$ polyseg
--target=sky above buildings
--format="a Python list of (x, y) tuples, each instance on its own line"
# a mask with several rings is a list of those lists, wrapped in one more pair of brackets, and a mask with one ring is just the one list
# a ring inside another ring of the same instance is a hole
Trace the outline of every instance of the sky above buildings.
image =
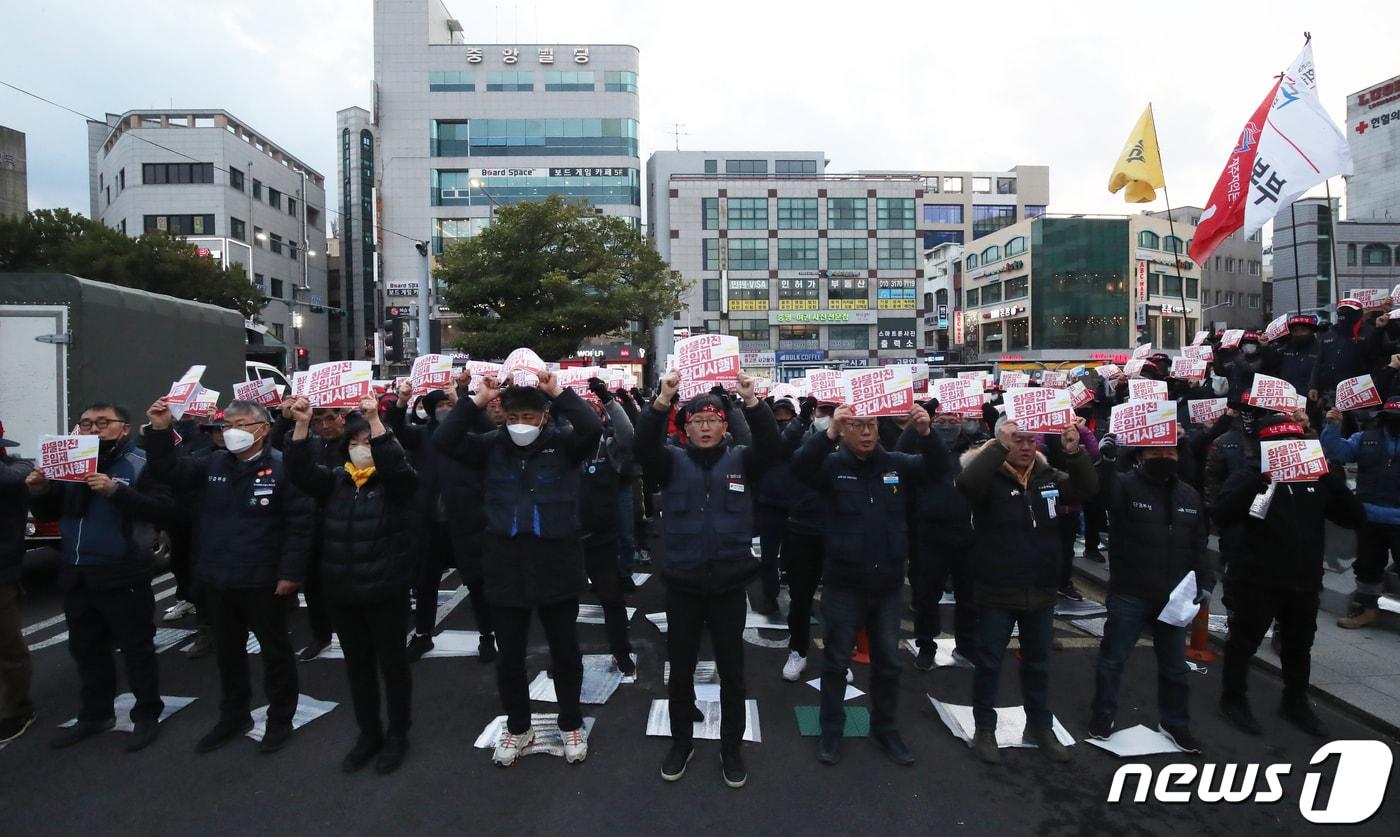
[[(471, 43), (631, 43), (641, 49), (642, 156), (665, 149), (823, 149), (831, 161), (828, 170), (923, 168), (1002, 170), (1019, 163), (1051, 165), (1052, 212), (1120, 213), (1165, 207), (1163, 203), (1130, 206), (1105, 191), (1108, 174), (1128, 132), (1148, 100), (1154, 105), (1172, 204), (1203, 204), (1243, 123), (1312, 32), (1323, 103), (1342, 125), (1347, 94), (1400, 73), (1400, 16), (1389, 2), (1148, 3), (1105, 2), (1039, 3), (850, 2), (562, 0), (520, 4), (447, 0)], [(35, 0), (5, 12), (0, 79), (92, 116), (146, 107), (224, 108), (325, 174), (334, 201), (336, 110), (352, 105), (369, 106), (373, 69), (371, 0), (260, 0), (173, 4), (163, 0)], [(85, 126), (78, 117), (0, 86), (0, 123), (28, 134), (29, 207), (88, 210)]]

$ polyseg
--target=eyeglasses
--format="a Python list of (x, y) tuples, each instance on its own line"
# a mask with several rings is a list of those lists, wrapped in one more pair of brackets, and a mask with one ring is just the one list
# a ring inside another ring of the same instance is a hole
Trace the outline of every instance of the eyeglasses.
[(877, 424), (874, 422), (858, 422), (847, 419), (846, 428), (855, 433), (862, 434), (877, 432)]
[(114, 424), (119, 424), (123, 425), (128, 423), (120, 419), (98, 418), (100, 419), (83, 419), (78, 422), (78, 425), (81, 430), (91, 430), (95, 428), (100, 431), (105, 430), (110, 426)]
[(722, 419), (703, 417), (705, 418), (698, 418), (690, 419), (686, 424), (702, 429), (719, 426), (725, 423)]
[(262, 424), (266, 424), (268, 422), (256, 421), (248, 421), (250, 422), (239, 423), (227, 422), (225, 429), (235, 429), (246, 430)]

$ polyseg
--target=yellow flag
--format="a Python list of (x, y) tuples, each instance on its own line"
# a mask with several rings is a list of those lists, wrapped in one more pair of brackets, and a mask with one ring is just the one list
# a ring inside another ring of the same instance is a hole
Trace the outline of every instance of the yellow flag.
[(1126, 185), (1125, 200), (1130, 203), (1148, 203), (1156, 200), (1155, 189), (1165, 187), (1151, 105), (1149, 104), (1136, 124), (1127, 140), (1111, 174), (1108, 186), (1109, 193), (1116, 193)]

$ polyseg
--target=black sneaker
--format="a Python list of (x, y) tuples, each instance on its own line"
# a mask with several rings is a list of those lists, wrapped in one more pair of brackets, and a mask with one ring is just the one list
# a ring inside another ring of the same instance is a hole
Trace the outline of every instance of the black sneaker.
[(632, 660), (630, 652), (626, 654), (614, 654), (613, 658), (616, 666), (625, 678), (636, 674), (636, 663)]
[(1159, 731), (1170, 739), (1175, 745), (1186, 753), (1195, 754), (1201, 753), (1201, 749), (1197, 741), (1186, 726), (1177, 726), (1169, 727), (1165, 725), (1159, 725)]
[(433, 649), (434, 644), (431, 636), (415, 633), (409, 641), (407, 647), (407, 657), (410, 662), (416, 662), (423, 657), (424, 654)]
[(230, 720), (222, 719), (204, 736), (200, 739), (196, 746), (196, 752), (201, 753), (207, 753), (218, 749), (236, 738), (249, 732), (253, 727), (253, 722), (250, 717), (239, 720)]
[(137, 752), (144, 749), (154, 742), (159, 732), (159, 725), (157, 720), (151, 719), (141, 719), (133, 722), (133, 732), (125, 747), (127, 752)]
[(914, 664), (916, 669), (923, 671), (932, 671), (936, 666), (936, 648), (931, 644), (920, 647)]
[(891, 731), (886, 733), (878, 734), (872, 736), (875, 742), (894, 763), (903, 766), (914, 765), (915, 757), (905, 744), (898, 732)]
[(1228, 721), (1239, 730), (1247, 734), (1257, 736), (1262, 734), (1262, 729), (1254, 715), (1247, 701), (1243, 699), (1234, 700), (1222, 698), (1220, 705), (1221, 712)]
[(345, 757), (342, 762), (342, 771), (348, 774), (356, 772), (365, 766), (381, 749), (384, 745), (382, 738), (370, 737), (360, 734), (354, 747)]
[(293, 730), (291, 723), (274, 723), (270, 722), (266, 725), (263, 738), (259, 749), (261, 753), (266, 754), (274, 753), (284, 748), (289, 743)]
[(679, 781), (684, 774), (689, 761), (694, 753), (693, 742), (674, 742), (668, 752), (661, 769), (661, 776), (664, 781), (671, 782)]
[(1089, 737), (1098, 740), (1106, 740), (1110, 738), (1114, 730), (1114, 720), (1111, 716), (1103, 715), (1096, 715), (1091, 718), (1089, 725)]
[(722, 768), (722, 775), (726, 785), (731, 788), (736, 789), (744, 787), (747, 782), (748, 776), (746, 768), (743, 762), (740, 750), (736, 747), (732, 749), (722, 748), (721, 752)]
[(387, 775), (396, 771), (403, 763), (408, 747), (407, 737), (396, 735), (390, 735), (385, 741), (383, 748), (375, 762), (375, 772), (380, 775)]
[(1059, 589), (1058, 594), (1061, 597), (1073, 601), (1083, 601), (1085, 597), (1072, 581)]
[(1291, 723), (1303, 731), (1313, 736), (1320, 737), (1328, 737), (1330, 732), (1328, 727), (1315, 712), (1310, 704), (1306, 700), (1296, 701), (1287, 701), (1280, 706), (1280, 714)]
[(838, 735), (832, 735), (822, 734), (819, 739), (816, 758), (820, 763), (833, 766), (839, 762), (842, 737)]
[[(489, 665), (495, 662), (498, 656), (498, 652), (495, 640), (493, 635), (487, 634), (481, 637), (478, 647), (478, 659), (481, 665)], [(429, 648), (431, 648), (431, 641), (429, 641)]]
[(323, 641), (314, 637), (309, 644), (300, 652), (298, 659), (302, 662), (309, 662), (317, 658), (330, 644), (329, 640)]
[(103, 721), (94, 722), (86, 721), (79, 721), (50, 741), (51, 749), (61, 749), (72, 746), (84, 740), (113, 728), (115, 724), (115, 718), (110, 718)]
[(28, 714), (0, 720), (0, 744), (5, 744), (18, 738), (35, 722), (37, 715), (31, 710)]

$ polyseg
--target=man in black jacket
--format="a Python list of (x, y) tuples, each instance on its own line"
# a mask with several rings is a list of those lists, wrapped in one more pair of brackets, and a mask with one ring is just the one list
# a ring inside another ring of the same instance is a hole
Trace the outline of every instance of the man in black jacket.
[(825, 434), (813, 434), (794, 457), (791, 466), (794, 476), (821, 494), (826, 520), (822, 610), (826, 625), (818, 760), (831, 766), (837, 763), (845, 722), (846, 673), (858, 631), (867, 631), (871, 653), (872, 738), (896, 764), (911, 765), (914, 759), (895, 727), (900, 669), (897, 650), (902, 591), (908, 547), (906, 496), (929, 474), (928, 459), (943, 452), (937, 436), (931, 434), (929, 413), (916, 404), (905, 421), (923, 440), (921, 455), (888, 452), (880, 445), (878, 418), (857, 417), (848, 405), (840, 405), (834, 413), (832, 425)]
[(621, 403), (599, 378), (590, 378), (588, 387), (597, 400), (597, 410), (603, 423), (603, 434), (595, 451), (584, 463), (581, 484), (581, 518), (586, 567), (592, 590), (600, 601), (611, 654), (618, 669), (627, 677), (635, 674), (622, 578), (619, 573), (618, 546), (623, 521), (619, 509), (618, 493), (623, 483), (622, 470), (631, 459), (634, 442), (634, 429)]
[(199, 752), (213, 751), (253, 728), (247, 638), (250, 629), (260, 644), (268, 709), (262, 752), (277, 752), (289, 742), (299, 695), (296, 661), (288, 630), (288, 610), (304, 580), (314, 525), (314, 503), (290, 482), (281, 453), (266, 444), (272, 419), (263, 405), (235, 400), (225, 410), (224, 449), (204, 458), (176, 457), (171, 430), (171, 413), (163, 397), (150, 406), (145, 440), (153, 476), (174, 488), (195, 494), (196, 581), (203, 584), (213, 610), (216, 651), (222, 691), (219, 722), (196, 744)]
[(1106, 740), (1113, 732), (1121, 674), (1139, 636), (1150, 626), (1158, 668), (1159, 729), (1185, 751), (1195, 753), (1201, 751), (1189, 729), (1188, 674), (1184, 656), (1187, 629), (1157, 619), (1177, 585), (1194, 571), (1197, 591), (1194, 602), (1207, 609), (1216, 578), (1206, 551), (1209, 526), (1199, 493), (1177, 475), (1177, 447), (1147, 447), (1139, 450), (1133, 470), (1120, 474), (1116, 462), (1118, 447), (1112, 434), (1100, 442), (1099, 496), (1108, 513), (1116, 536), (1112, 540), (1107, 618), (1096, 664), (1096, 687), (1091, 706), (1090, 736)]
[(141, 750), (155, 739), (164, 705), (159, 692), (154, 635), (154, 598), (150, 582), (154, 565), (155, 526), (168, 523), (177, 512), (171, 494), (151, 480), (146, 460), (131, 444), (129, 414), (122, 407), (100, 402), (83, 411), (79, 421), (79, 434), (99, 437), (98, 470), (82, 483), (49, 481), (39, 469), (26, 478), (33, 515), (39, 520), (59, 520), (62, 535), (60, 587), (64, 590), (64, 611), (69, 633), (69, 649), (77, 665), (82, 686), (82, 706), (76, 724), (51, 742), (54, 748), (67, 747), (115, 725), (113, 703), (116, 696), (116, 673), (112, 655), (114, 645), (122, 649), (128, 684), (137, 702), (130, 713), (135, 732), (126, 749)]
[[(579, 513), (581, 464), (595, 452), (602, 432), (601, 422), (572, 390), (563, 390), (554, 374), (542, 372), (538, 387), (510, 386), (503, 391), (492, 377), (481, 380), (474, 398), (462, 398), (437, 429), (433, 440), (443, 453), (484, 472), (487, 525), (483, 537), (484, 577), (499, 645), (498, 686), (508, 723), (493, 754), (494, 763), (508, 768), (534, 740), (525, 667), (528, 633), (532, 611), (538, 614), (549, 645), (566, 761), (583, 762), (588, 752), (579, 700), (582, 681), (582, 659), (577, 637), (578, 598), (587, 585)], [(471, 433), (481, 411), (499, 395), (506, 420), (505, 428), (487, 433)], [(550, 399), (559, 415), (572, 426), (566, 429), (549, 422)]]
[(730, 788), (742, 788), (748, 779), (741, 753), (746, 714), (742, 634), (747, 612), (745, 587), (759, 573), (759, 562), (750, 554), (753, 528), (753, 490), (777, 455), (780, 433), (768, 407), (754, 395), (754, 380), (741, 374), (737, 386), (744, 405), (743, 416), (753, 435), (753, 445), (732, 444), (726, 440), (731, 424), (727, 399), (711, 394), (698, 395), (685, 406), (685, 446), (666, 444), (666, 420), (680, 384), (679, 374), (673, 370), (660, 380), (660, 394), (638, 421), (637, 456), (647, 477), (660, 486), (666, 557), (659, 570), (666, 587), (667, 653), (670, 665), (669, 704), (672, 744), (660, 770), (664, 781), (680, 780), (693, 753), (694, 688), (693, 677), (703, 631), (708, 626), (721, 688), (721, 758), (723, 779)]
[[(791, 497), (789, 491), (792, 476), (785, 463), (788, 456), (783, 456), (782, 460), (769, 469), (756, 489), (756, 525), (760, 543), (762, 567), (761, 572), (762, 593), (754, 612), (770, 615), (779, 613), (778, 595), (780, 584), (779, 559), (784, 551)], [(797, 411), (791, 399), (784, 397), (771, 401), (771, 409), (780, 431), (796, 420)]]
[(18, 447), (20, 443), (4, 438), (4, 426), (0, 423), (0, 745), (16, 739), (26, 731), (36, 718), (30, 695), (32, 664), (23, 634), (19, 606), (27, 517), (29, 507), (25, 479), (33, 469), (33, 462), (10, 456), (8, 449)]
[[(789, 478), (785, 489), (789, 508), (781, 560), (788, 580), (789, 606), (787, 618), (789, 633), (789, 654), (782, 671), (782, 677), (789, 682), (799, 682), (807, 666), (807, 657), (810, 647), (812, 602), (822, 579), (824, 515), (820, 496), (806, 484), (791, 478), (790, 466), (784, 468)], [(810, 434), (824, 434), (831, 424), (835, 404), (819, 405), (811, 396), (803, 399), (798, 416), (781, 429), (780, 459), (787, 462)]]
[(1014, 626), (1020, 625), (1021, 685), (1026, 714), (1025, 741), (1038, 747), (1053, 762), (1067, 762), (1071, 756), (1053, 733), (1048, 697), (1053, 608), (1057, 596), (1060, 555), (1056, 505), (1079, 502), (1097, 493), (1097, 478), (1087, 454), (1082, 449), (1077, 425), (1066, 425), (1060, 437), (1065, 471), (1054, 469), (1037, 452), (1035, 434), (1020, 431), (1012, 420), (999, 423), (994, 439), (963, 457), (963, 469), (954, 483), (972, 504), (977, 561), (975, 589), (978, 625), (978, 643), (973, 699), (976, 729), (972, 748), (985, 763), (1000, 762), (995, 733), (997, 722), (995, 703), (1002, 660)]

